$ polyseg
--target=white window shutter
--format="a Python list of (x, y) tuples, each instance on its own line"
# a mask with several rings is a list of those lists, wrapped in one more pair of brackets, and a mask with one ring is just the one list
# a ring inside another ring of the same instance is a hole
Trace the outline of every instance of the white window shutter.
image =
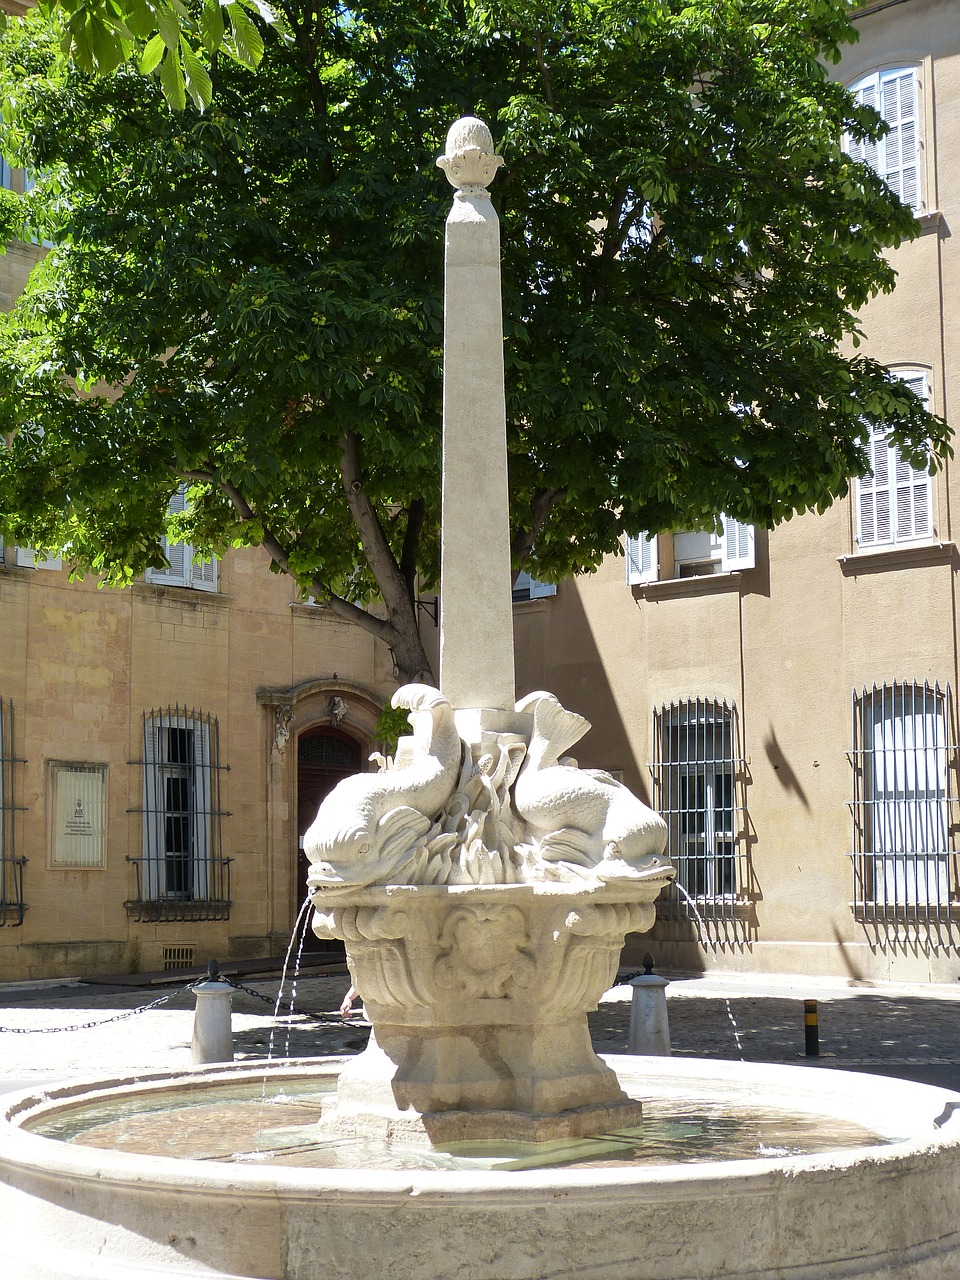
[[(932, 487), (930, 475), (926, 471), (913, 468), (901, 455), (899, 449), (891, 448), (891, 467), (894, 473), (893, 479), (896, 486), (897, 541), (931, 537), (933, 532), (932, 511)], [(926, 373), (905, 371), (897, 374), (915, 394), (929, 404), (929, 389)]]
[(16, 551), (16, 562), (18, 566), (57, 571), (62, 568), (62, 561), (60, 557), (54, 556), (42, 557), (38, 559), (33, 548), (17, 546)]
[(870, 471), (868, 475), (858, 478), (857, 487), (858, 532), (857, 537), (858, 546), (865, 547), (884, 544), (891, 540), (892, 532), (890, 516), (889, 477), (889, 452), (886, 436), (882, 429), (871, 429), (867, 449)]
[(544, 583), (532, 577), (527, 571), (519, 570), (512, 588), (513, 602), (523, 602), (556, 595), (556, 585)]
[(872, 73), (851, 87), (857, 101), (877, 110), (890, 127), (888, 134), (877, 142), (859, 142), (847, 137), (845, 145), (850, 158), (870, 166), (908, 206), (918, 212), (922, 206), (918, 77), (916, 67), (900, 67)]
[(723, 532), (721, 550), (721, 572), (728, 572), (753, 568), (755, 564), (755, 531), (753, 526), (736, 520), (725, 514), (722, 518), (723, 524)]
[[(933, 537), (933, 509), (931, 476), (925, 471), (914, 468), (901, 454), (883, 427), (873, 427), (867, 446), (870, 474), (856, 481), (856, 497), (858, 521), (857, 544), (861, 548), (896, 544)], [(904, 371), (896, 374), (919, 396), (929, 403), (928, 375), (921, 371)]]
[[(191, 585), (198, 589), (209, 591), (216, 591), (217, 585), (218, 562), (215, 557), (205, 560), (198, 559), (196, 553), (192, 553), (190, 576)], [(185, 546), (185, 550), (192, 552), (192, 548)]]
[[(168, 585), (187, 585), (189, 581), (189, 574), (191, 555), (188, 547), (183, 543), (173, 543), (165, 535), (160, 538), (160, 549), (169, 562), (169, 567), (149, 568), (146, 574), (146, 581)], [(167, 508), (167, 514), (181, 514), (186, 508), (186, 485), (181, 485), (171, 498)]]
[(624, 541), (626, 564), (626, 579), (629, 586), (656, 581), (658, 576), (658, 547), (657, 536), (642, 532), (635, 537), (625, 536)]
[(189, 563), (186, 553), (188, 549), (185, 543), (169, 543), (165, 535), (160, 542), (160, 549), (166, 556), (169, 562), (169, 567), (151, 567), (146, 570), (146, 580), (153, 583), (169, 585), (187, 585), (188, 580), (185, 574), (185, 564)]
[(152, 717), (144, 717), (143, 753), (144, 764), (143, 785), (142, 866), (143, 870), (142, 893), (145, 899), (150, 900), (159, 897), (161, 889), (160, 871), (163, 843), (163, 827), (165, 804), (161, 766), (165, 760), (160, 738), (161, 730), (159, 721)]
[(210, 725), (203, 720), (194, 720), (190, 725), (193, 734), (194, 754), (193, 785), (193, 897), (203, 898), (210, 897), (209, 860), (211, 845), (212, 803), (211, 798), (211, 758)]
[[(853, 160), (866, 164), (876, 172), (880, 170), (877, 143), (872, 141), (860, 141), (847, 137), (846, 150)], [(858, 103), (879, 110), (877, 77), (874, 75), (854, 89), (855, 97)]]
[(919, 140), (917, 104), (917, 77), (915, 69), (910, 68), (882, 74), (881, 79), (881, 114), (890, 126), (890, 131), (882, 141), (884, 157), (882, 176), (904, 203), (915, 209), (920, 208), (919, 159)]
[[(195, 554), (191, 544), (183, 542), (178, 543), (172, 542), (164, 535), (160, 541), (160, 548), (169, 562), (169, 568), (149, 568), (146, 573), (146, 581), (163, 585), (191, 586), (197, 589), (213, 592), (217, 591), (218, 562), (215, 556), (205, 561)], [(168, 514), (180, 514), (187, 509), (187, 485), (181, 485), (171, 499), (166, 510)]]

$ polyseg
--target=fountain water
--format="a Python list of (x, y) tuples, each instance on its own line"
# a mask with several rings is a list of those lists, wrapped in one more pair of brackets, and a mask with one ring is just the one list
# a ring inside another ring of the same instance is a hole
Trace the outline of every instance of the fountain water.
[[(407, 685), (393, 699), (412, 713), (413, 732), (384, 771), (347, 779), (324, 802), (306, 839), (316, 932), (345, 939), (349, 966), (374, 1028), (369, 1048), (353, 1060), (268, 1064), (268, 1097), (284, 1096), (267, 1133), (257, 1121), (251, 1160), (230, 1158), (251, 1148), (233, 1119), (258, 1110), (264, 1066), (153, 1074), (62, 1087), (10, 1099), (0, 1134), (0, 1200), (6, 1265), (19, 1280), (138, 1279), (311, 1280), (314, 1276), (520, 1280), (589, 1276), (596, 1280), (894, 1280), (947, 1280), (960, 1273), (960, 1124), (952, 1117), (960, 1097), (904, 1082), (793, 1067), (595, 1056), (585, 1016), (614, 977), (624, 934), (651, 927), (656, 895), (671, 876), (662, 821), (609, 775), (580, 769), (564, 754), (589, 726), (545, 692), (514, 700), (497, 218), (485, 191), (500, 163), (485, 125), (467, 118), (452, 127), (440, 162), (456, 189), (446, 243), (441, 690)], [(637, 1161), (643, 1101), (658, 1124), (689, 1130), (720, 1114), (757, 1126), (776, 1108), (802, 1129), (815, 1116), (829, 1131), (800, 1155), (779, 1121), (752, 1144), (753, 1158), (731, 1160), (726, 1146), (701, 1148), (704, 1163)]]

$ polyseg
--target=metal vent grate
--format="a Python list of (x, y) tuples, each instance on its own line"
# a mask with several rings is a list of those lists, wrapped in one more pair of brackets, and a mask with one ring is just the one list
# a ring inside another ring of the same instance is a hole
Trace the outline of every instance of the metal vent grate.
[(192, 967), (195, 963), (196, 947), (191, 945), (172, 945), (162, 947), (162, 967), (164, 971), (171, 971), (184, 969)]

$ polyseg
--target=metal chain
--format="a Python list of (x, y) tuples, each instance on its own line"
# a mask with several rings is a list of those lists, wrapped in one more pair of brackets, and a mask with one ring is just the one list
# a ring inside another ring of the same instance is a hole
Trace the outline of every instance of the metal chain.
[(352, 1019), (343, 1018), (331, 1019), (307, 1010), (295, 1009), (291, 1003), (268, 996), (221, 974), (219, 980), (226, 982), (233, 988), (268, 1004), (274, 1009), (278, 1007), (284, 1009), (291, 1015), (300, 1015), (320, 1025), (341, 1027), (366, 1027), (371, 1025), (368, 1021), (360, 1018)]
[[(15, 1027), (0, 1025), (0, 1033), (21, 1034), (48, 1034), (92, 1029), (131, 1018), (164, 1004), (183, 991), (191, 991), (196, 983), (195, 979), (183, 987), (164, 995), (149, 1003), (112, 1016), (69, 1026), (37, 1027)], [(360, 1028), (369, 1027), (371, 1023), (361, 1018), (349, 1019), (341, 1018), (331, 1019), (307, 1010), (295, 1009), (289, 1002), (281, 1000), (278, 1006), (291, 1014), (296, 1014), (309, 1019), (319, 1025), (343, 1028), (355, 1027)], [(276, 1010), (278, 1002), (275, 997), (270, 997), (221, 974), (217, 978), (227, 983), (233, 988), (266, 1003)]]
[(191, 989), (194, 984), (190, 983), (149, 1003), (127, 1011), (108, 1017), (70, 1026), (38, 1027), (13, 1027), (0, 1025), (0, 1033), (23, 1034), (46, 1034), (86, 1030), (121, 1021), (138, 1015), (164, 1004), (182, 991)]

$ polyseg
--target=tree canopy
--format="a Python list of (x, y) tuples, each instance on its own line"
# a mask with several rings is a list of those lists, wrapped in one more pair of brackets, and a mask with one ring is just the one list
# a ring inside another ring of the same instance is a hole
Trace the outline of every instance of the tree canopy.
[(287, 36), (280, 12), (262, 0), (201, 0), (189, 6), (180, 0), (37, 0), (41, 14), (61, 20), (61, 51), (85, 71), (104, 74), (135, 57), (144, 74), (156, 71), (163, 93), (170, 105), (181, 110), (189, 98), (200, 111), (210, 104), (212, 92), (210, 61), (224, 54), (251, 70), (258, 66), (263, 54), (262, 22), (272, 25)]
[(873, 137), (884, 126), (822, 70), (852, 35), (853, 0), (588, 0), (570, 3), (387, 0), (358, 6), (281, 4), (287, 35), (266, 28), (260, 71), (214, 58), (212, 107), (170, 111), (158, 82), (125, 65), (100, 78), (62, 62), (57, 24), (41, 15), (9, 25), (0, 46), (1, 152), (39, 177), (29, 194), (3, 202), (1, 230), (52, 243), (0, 332), (1, 534), (44, 549), (67, 547), (74, 566), (120, 586), (156, 562), (170, 495), (186, 481), (192, 502), (175, 531), (206, 551), (259, 544), (308, 592), (390, 644), (401, 679), (427, 669), (416, 626), (415, 589), (437, 582), (441, 423), (442, 237), (451, 191), (433, 162), (455, 117), (473, 113), (489, 121), (505, 164), (490, 190), (502, 221), (508, 440), (515, 561), (543, 580), (592, 570), (626, 533), (710, 526), (721, 512), (768, 527), (802, 509), (824, 509), (866, 465), (869, 426), (886, 423), (913, 461), (948, 452), (947, 430), (902, 383), (857, 350), (857, 311), (896, 277), (883, 251), (918, 233), (915, 219), (873, 172), (844, 154), (842, 136)]

